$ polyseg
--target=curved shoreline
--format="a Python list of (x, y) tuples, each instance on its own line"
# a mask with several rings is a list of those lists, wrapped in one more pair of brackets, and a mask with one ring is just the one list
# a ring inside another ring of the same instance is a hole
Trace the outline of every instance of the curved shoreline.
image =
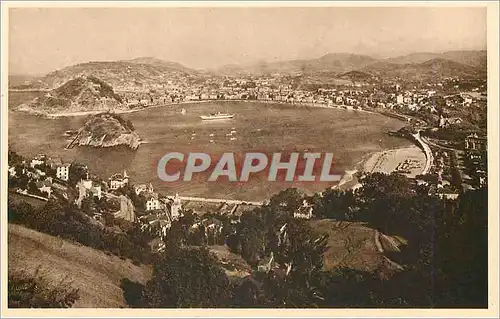
[(364, 109), (357, 109), (353, 108), (351, 109), (345, 108), (345, 105), (334, 104), (332, 106), (316, 103), (294, 102), (295, 103), (288, 102), (276, 101), (254, 100), (201, 100), (195, 101), (189, 101), (179, 102), (157, 105), (134, 109), (110, 109), (94, 110), (58, 113), (49, 113), (42, 111), (32, 110), (34, 109), (17, 108), (11, 109), (14, 111), (34, 115), (43, 116), (50, 119), (64, 117), (71, 117), (91, 115), (108, 112), (120, 114), (134, 113), (156, 108), (183, 105), (206, 103), (213, 102), (213, 103), (222, 102), (237, 102), (250, 103), (273, 104), (279, 105), (318, 108), (333, 109), (350, 111), (361, 112), (372, 114), (378, 114), (388, 116), (382, 113), (371, 111)]
[[(165, 104), (151, 106), (143, 108), (133, 109), (125, 109), (109, 110), (112, 112), (122, 114), (133, 113), (163, 107), (168, 108), (182, 105), (186, 105), (206, 103), (232, 102), (235, 103), (250, 103), (269, 104), (279, 106), (306, 108), (310, 107), (313, 108), (336, 109), (354, 112), (362, 112), (372, 114), (376, 114), (393, 117), (383, 113), (364, 109), (347, 109), (339, 105), (332, 106), (316, 103), (294, 103), (278, 101), (244, 100), (201, 100), (199, 101), (189, 101)], [(342, 189), (350, 189), (355, 188), (359, 184), (356, 173), (366, 173), (365, 165), (373, 158), (383, 156), (389, 152), (396, 152), (409, 147), (390, 148), (368, 153), (360, 157), (358, 161), (354, 164), (352, 169), (346, 171), (340, 182), (332, 187)], [(42, 112), (38, 112), (33, 110), (12, 110), (21, 113), (27, 113), (33, 115), (43, 116), (50, 119), (81, 116), (97, 114), (109, 111), (107, 110), (99, 110), (75, 112), (52, 114), (46, 114)], [(402, 123), (405, 122), (400, 118), (394, 118)], [(412, 144), (417, 144), (415, 139)]]
[(422, 138), (419, 130), (419, 132), (413, 135), (413, 136), (418, 143), (419, 143), (423, 150), (426, 156), (426, 164), (422, 173), (421, 174), (423, 175), (428, 174), (432, 166), (433, 158), (432, 152), (429, 146), (428, 145)]

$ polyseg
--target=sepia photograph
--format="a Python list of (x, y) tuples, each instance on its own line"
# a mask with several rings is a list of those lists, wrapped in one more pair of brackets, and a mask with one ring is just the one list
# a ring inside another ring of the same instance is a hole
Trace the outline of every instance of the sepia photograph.
[(344, 309), (370, 310), (363, 315), (376, 316), (375, 309), (392, 309), (413, 316), (409, 309), (450, 309), (435, 316), (461, 317), (467, 309), (487, 316), (498, 317), (498, 2), (357, 3), (353, 2), (193, 2), (179, 3), (102, 2), (20, 3), (2, 2), (2, 313), (40, 308), (80, 310), (126, 310), (106, 314), (138, 317), (167, 314), (168, 309), (210, 309), (197, 315), (217, 315), (216, 309), (240, 310), (232, 315), (253, 316), (258, 309), (284, 309), (275, 315), (301, 315), (300, 309), (329, 310), (317, 313), (331, 317)]

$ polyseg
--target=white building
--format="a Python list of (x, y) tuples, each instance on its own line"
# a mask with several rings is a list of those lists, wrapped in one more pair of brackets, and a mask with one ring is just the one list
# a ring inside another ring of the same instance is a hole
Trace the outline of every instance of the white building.
[(8, 168), (9, 176), (12, 177), (16, 176), (16, 170), (15, 166), (9, 166)]
[(464, 98), (464, 104), (471, 104), (473, 101), (472, 97), (467, 95), (466, 95), (462, 98)]
[(176, 194), (172, 203), (170, 211), (171, 216), (172, 220), (177, 220), (182, 216), (181, 207), (182, 207), (181, 200), (178, 194)]
[(102, 190), (100, 185), (93, 182), (92, 180), (88, 179), (82, 179), (77, 185), (77, 189), (79, 193), (77, 198), (75, 199), (75, 203), (76, 203), (78, 207), (80, 207), (83, 199), (91, 195), (100, 199), (102, 198)]
[(98, 184), (89, 179), (84, 179), (86, 180), (81, 180), (81, 184), (85, 190), (87, 193), (87, 191), (91, 193), (92, 195), (101, 199), (102, 195), (102, 192), (101, 185)]
[(146, 211), (156, 210), (160, 209), (160, 202), (156, 193), (151, 193), (153, 194), (148, 194), (146, 197), (146, 202), (145, 207)]
[(65, 164), (67, 165), (58, 166), (56, 172), (57, 179), (58, 178), (62, 180), (67, 181), (69, 180), (69, 174), (70, 164)]
[(36, 165), (42, 165), (45, 161), (41, 159), (35, 158), (31, 160), (30, 165), (33, 169)]
[(52, 193), (52, 185), (49, 179), (44, 181), (41, 181), (36, 183), (36, 185), (40, 192), (46, 193), (47, 194), (47, 198), (51, 198), (50, 197)]
[(396, 99), (396, 103), (399, 104), (403, 104), (404, 102), (404, 98), (402, 94), (398, 94), (400, 95), (397, 95)]
[(303, 205), (297, 210), (299, 211), (294, 212), (294, 217), (297, 218), (311, 219), (313, 216), (313, 207), (305, 200), (303, 200)]
[(150, 183), (148, 187), (146, 184), (138, 184), (134, 185), (134, 188), (136, 195), (140, 195), (142, 193), (150, 193), (150, 194), (154, 193), (154, 189), (151, 183)]
[(123, 187), (127, 185), (129, 181), (129, 178), (126, 171), (124, 169), (123, 175), (118, 173), (111, 176), (109, 180), (109, 185), (110, 189), (115, 190)]

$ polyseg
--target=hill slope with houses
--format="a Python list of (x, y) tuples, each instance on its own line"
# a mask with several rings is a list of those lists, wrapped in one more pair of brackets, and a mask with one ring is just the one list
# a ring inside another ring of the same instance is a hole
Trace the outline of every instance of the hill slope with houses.
[(130, 87), (134, 87), (148, 86), (154, 83), (167, 83), (170, 81), (184, 79), (191, 75), (195, 75), (199, 72), (177, 63), (165, 61), (150, 57), (141, 57), (132, 60), (112, 61), (93, 61), (69, 66), (49, 73), (44, 76), (31, 79), (20, 84), (19, 81), (12, 82), (9, 87), (13, 89), (54, 89), (75, 78), (93, 76), (98, 78), (108, 83), (112, 86), (118, 89), (125, 90)]
[(112, 86), (100, 79), (94, 76), (82, 76), (71, 79), (60, 86), (28, 102), (22, 104), (17, 107), (18, 110), (42, 114), (67, 113), (87, 111), (106, 110), (121, 108), (123, 102), (121, 97), (115, 93)]

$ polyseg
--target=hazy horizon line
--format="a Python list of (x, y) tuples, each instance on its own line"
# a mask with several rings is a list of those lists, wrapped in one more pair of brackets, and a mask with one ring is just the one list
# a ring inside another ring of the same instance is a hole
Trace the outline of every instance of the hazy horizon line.
[(201, 68), (192, 67), (187, 64), (153, 55), (145, 55), (132, 57), (127, 59), (87, 60), (66, 65), (59, 68), (41, 73), (11, 73), (9, 69), (9, 76), (30, 76), (34, 77), (47, 75), (53, 72), (77, 65), (94, 62), (128, 62), (137, 59), (146, 58), (155, 59), (171, 63), (175, 63), (192, 70), (199, 71), (206, 71), (215, 70), (227, 66), (249, 66), (260, 63), (274, 63), (307, 60), (312, 60), (319, 59), (328, 55), (341, 54), (346, 54), (369, 57), (378, 60), (385, 60), (417, 54), (441, 54), (449, 52), (480, 52), (484, 51), (487, 52), (487, 48), (478, 49), (474, 49), (435, 51), (416, 51), (398, 55), (370, 54), (349, 52), (345, 51), (335, 52), (331, 52), (319, 55), (315, 57), (307, 57), (283, 59), (278, 59), (274, 60), (270, 59), (256, 59), (251, 62), (239, 63), (223, 63), (217, 66)]

